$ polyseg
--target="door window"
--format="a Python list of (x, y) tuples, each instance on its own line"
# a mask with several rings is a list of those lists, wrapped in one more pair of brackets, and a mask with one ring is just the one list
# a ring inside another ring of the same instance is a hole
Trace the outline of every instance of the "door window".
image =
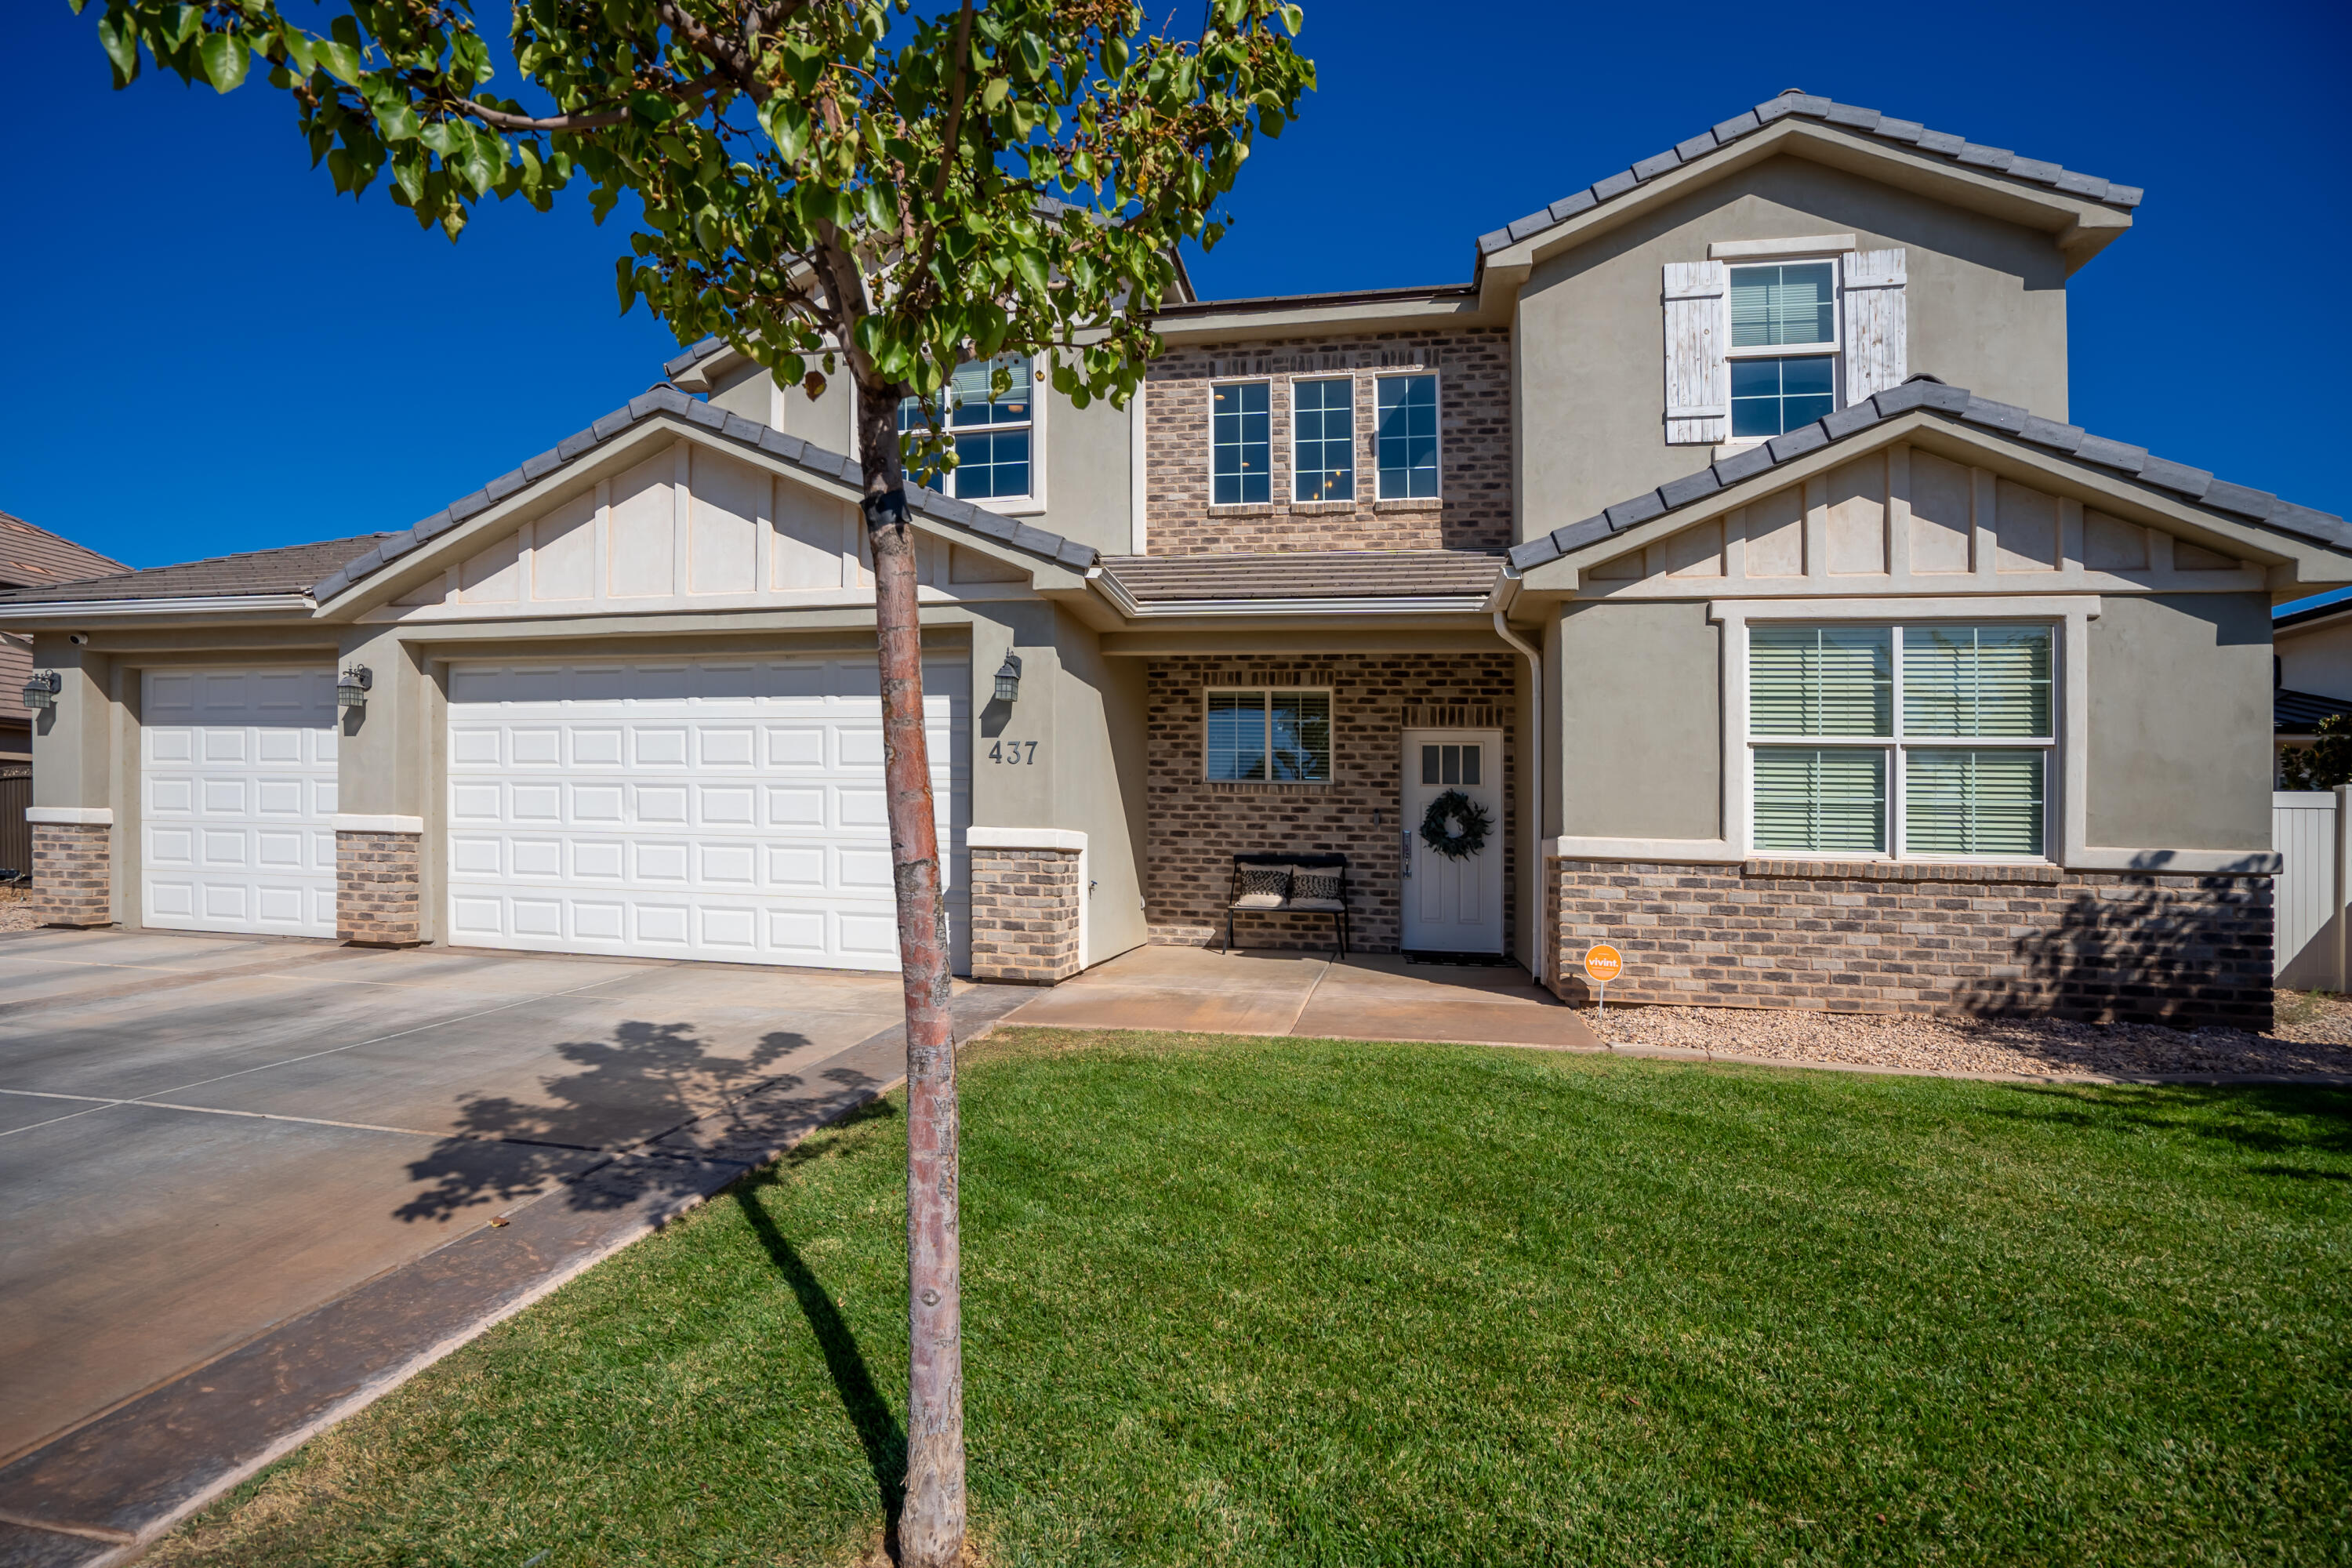
[(1482, 783), (1481, 745), (1426, 744), (1421, 748), (1422, 784), (1425, 785), (1478, 785)]

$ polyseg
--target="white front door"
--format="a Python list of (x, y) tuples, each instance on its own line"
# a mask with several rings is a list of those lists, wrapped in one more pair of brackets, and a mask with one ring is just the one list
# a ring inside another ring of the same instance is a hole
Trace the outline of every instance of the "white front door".
[[(878, 673), (871, 655), (455, 666), (448, 700), (449, 931), (453, 944), (884, 971), (898, 967), (894, 890), (885, 805)], [(962, 827), (970, 822), (969, 671), (963, 659), (924, 660), (928, 744), (948, 881), (951, 949), (968, 952)]]
[[(1402, 888), (1402, 947), (1409, 952), (1482, 953), (1504, 952), (1504, 805), (1502, 731), (1491, 730), (1407, 730), (1404, 733), (1402, 825), (1410, 846)], [(1454, 790), (1485, 810), (1488, 830), (1478, 852), (1456, 858), (1431, 847), (1421, 829), (1431, 805)]]
[(142, 677), (141, 734), (142, 923), (166, 929), (332, 937), (337, 932), (334, 816), (337, 810), (335, 671), (331, 667), (146, 670)]

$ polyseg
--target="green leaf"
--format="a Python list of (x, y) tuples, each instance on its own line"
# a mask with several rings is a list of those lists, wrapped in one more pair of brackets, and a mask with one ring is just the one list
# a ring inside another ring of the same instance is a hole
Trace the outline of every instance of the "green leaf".
[(419, 135), (420, 122), (413, 106), (404, 100), (379, 107), (375, 121), (379, 135), (387, 142), (412, 140)]
[(128, 14), (110, 12), (100, 19), (98, 26), (100, 41), (113, 68), (120, 84), (125, 84), (136, 79), (140, 67), (139, 47), (135, 22)]
[[(357, 47), (338, 40), (320, 40), (314, 47), (317, 64), (326, 69), (331, 76), (348, 85), (357, 86), (362, 74), (360, 51)], [(338, 17), (339, 23), (348, 18)]]
[(1292, 3), (1280, 5), (1278, 13), (1286, 29), (1293, 37), (1298, 37), (1303, 26), (1303, 9), (1298, 5)]
[(806, 151), (813, 124), (811, 115), (800, 102), (779, 94), (771, 98), (760, 110), (758, 117), (786, 163), (798, 163)]
[(998, 77), (989, 80), (982, 91), (982, 104), (985, 110), (992, 112), (999, 109), (1005, 100), (1010, 91), (1010, 83), (1008, 79)]
[(633, 307), (638, 295), (634, 281), (635, 268), (634, 258), (624, 256), (616, 261), (616, 283), (621, 314), (625, 316)]
[(1041, 253), (1032, 249), (1024, 248), (1013, 253), (1012, 259), (1013, 267), (1032, 292), (1042, 297), (1047, 292), (1050, 285), (1050, 273), (1046, 259)]
[(236, 34), (214, 33), (205, 36), (199, 47), (205, 74), (216, 91), (225, 94), (241, 85), (248, 68), (250, 52), (243, 37)]

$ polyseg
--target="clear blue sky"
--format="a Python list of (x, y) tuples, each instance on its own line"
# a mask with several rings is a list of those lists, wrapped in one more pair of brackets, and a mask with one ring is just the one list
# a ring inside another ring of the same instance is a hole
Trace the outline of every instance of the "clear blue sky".
[[(2344, 131), (2352, 9), (2342, 5), (1990, 5), (1769, 9), (1750, 5), (1432, 6), (1392, 0), (1307, 0), (1304, 40), (1323, 81), (1300, 123), (1253, 156), (1233, 205), (1240, 224), (1213, 256), (1191, 258), (1202, 291), (1223, 296), (1464, 280), (1475, 237), (1793, 85), (2147, 189), (2135, 228), (2072, 284), (2073, 419), (2092, 429), (2330, 511), (2352, 513), (2336, 269), (2352, 251), (2352, 151)], [(487, 210), (455, 247), (373, 192), (356, 205), (310, 167), (288, 103), (256, 79), (226, 98), (153, 75), (115, 94), (93, 28), (58, 0), (26, 0), (15, 23), (0, 121), (10, 243), (1, 247), (0, 507), (139, 565), (408, 525), (645, 389), (675, 345), (643, 310), (618, 318), (610, 277), (625, 229), (593, 227), (578, 200), (544, 217), (519, 205)]]

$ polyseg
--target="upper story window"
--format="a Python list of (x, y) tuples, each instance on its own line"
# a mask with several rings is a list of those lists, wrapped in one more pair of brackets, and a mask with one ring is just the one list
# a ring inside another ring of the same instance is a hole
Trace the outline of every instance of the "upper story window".
[(1353, 500), (1354, 411), (1352, 377), (1296, 382), (1293, 387), (1294, 457), (1294, 499), (1302, 501)]
[(1825, 416), (1835, 408), (1835, 354), (1838, 347), (1835, 263), (1822, 260), (1729, 268), (1729, 336), (1730, 433), (1733, 439), (1772, 437)]
[(1270, 382), (1261, 381), (1218, 384), (1212, 388), (1212, 504), (1249, 504), (1270, 502), (1271, 445)]
[[(1013, 354), (959, 366), (946, 389), (945, 425), (956, 446), (957, 468), (944, 478), (947, 493), (966, 500), (1024, 499), (1033, 497), (1035, 421), (1032, 361), (1027, 355)], [(898, 424), (902, 434), (925, 428), (929, 422), (919, 398), (902, 399)], [(999, 371), (1009, 373), (1010, 384), (1001, 395), (992, 388)], [(937, 475), (923, 475), (927, 482)]]
[(1872, 857), (2037, 858), (2044, 856), (2054, 723), (2052, 628), (2043, 626), (1921, 624), (1889, 626), (1769, 626), (1749, 631), (1749, 739), (1753, 789), (1753, 845), (1760, 852)]
[(1320, 689), (1213, 689), (1205, 692), (1204, 777), (1210, 781), (1328, 783), (1331, 777), (1331, 691)]
[(1437, 398), (1437, 378), (1433, 374), (1381, 377), (1377, 384), (1377, 500), (1437, 498), (1439, 492)]

